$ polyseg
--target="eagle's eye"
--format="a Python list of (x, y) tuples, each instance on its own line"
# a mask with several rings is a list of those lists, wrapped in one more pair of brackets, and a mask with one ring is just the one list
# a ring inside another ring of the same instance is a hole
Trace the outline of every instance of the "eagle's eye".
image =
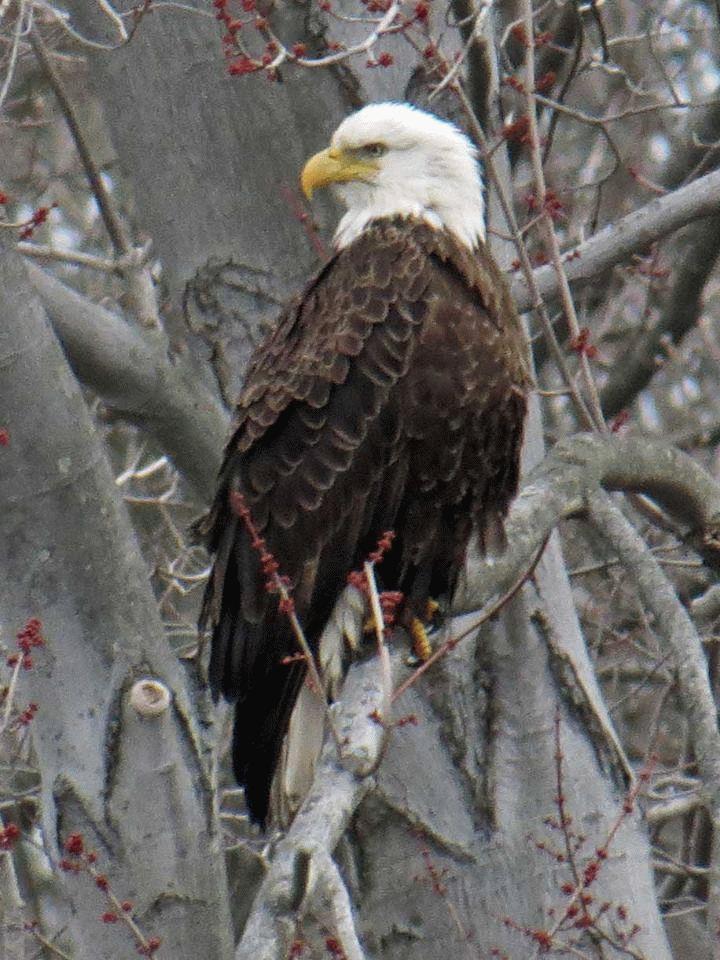
[(369, 156), (375, 158), (384, 155), (387, 151), (387, 146), (382, 143), (379, 142), (375, 143), (371, 143), (363, 146), (362, 151)]

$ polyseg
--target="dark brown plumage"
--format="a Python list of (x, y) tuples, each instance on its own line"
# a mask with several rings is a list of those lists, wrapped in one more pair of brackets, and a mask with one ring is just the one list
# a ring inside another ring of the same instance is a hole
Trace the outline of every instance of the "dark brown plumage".
[(444, 231), (410, 218), (378, 219), (324, 267), (282, 315), (277, 326), (256, 353), (237, 407), (237, 426), (226, 452), (217, 494), (206, 528), (215, 561), (206, 596), (203, 619), (213, 627), (210, 679), (213, 690), (236, 702), (232, 763), (254, 820), (265, 823), (272, 777), (305, 669), (303, 663), (281, 664), (282, 659), (298, 651), (289, 624), (265, 586), (256, 549), (229, 504), (230, 491), (241, 491), (263, 538), (292, 583), (297, 612), (312, 646), (316, 643), (351, 570), (358, 568), (383, 531), (393, 529), (397, 538), (378, 571), (383, 588), (403, 590), (411, 609), (419, 610), (427, 598), (452, 594), (474, 524), (481, 538), (499, 524), (516, 489), (527, 383), (522, 330), (502, 275), (483, 247), (473, 252)]

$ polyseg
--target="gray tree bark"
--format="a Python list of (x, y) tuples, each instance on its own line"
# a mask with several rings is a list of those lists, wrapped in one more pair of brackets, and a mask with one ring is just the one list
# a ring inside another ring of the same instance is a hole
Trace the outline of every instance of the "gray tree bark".
[[(63, 654), (33, 678), (46, 713), (38, 732), (49, 838), (80, 828), (118, 866), (119, 882), (178, 957), (231, 955), (222, 859), (212, 808), (207, 755), (182, 673), (167, 653), (142, 565), (79, 396), (17, 262), (7, 255), (7, 332), (18, 338), (2, 352), (18, 364), (15, 381), (5, 380), (18, 466), (9, 483), (5, 566), (18, 581), (8, 597), (8, 623), (23, 621), (29, 598), (42, 608), (49, 638), (62, 638)], [(557, 817), (560, 788), (577, 830), (588, 838), (577, 860), (588, 863), (617, 823), (629, 782), (575, 616), (559, 545), (552, 540), (529, 583), (499, 622), (459, 647), (401, 699), (396, 710), (419, 721), (393, 731), (372, 792), (359, 791), (357, 808), (334, 852), (352, 901), (361, 942), (368, 954), (393, 960), (487, 955), (493, 947), (516, 958), (540, 949), (532, 933), (551, 926), (548, 909), (563, 910), (562, 884), (573, 882), (571, 866), (547, 852), (562, 842), (545, 820)], [(150, 234), (162, 268), (163, 311), (176, 350), (193, 356), (203, 410), (191, 402), (174, 458), (199, 488), (208, 481), (213, 452), (197, 455), (198, 434), (218, 435), (224, 400), (235, 393), (259, 325), (317, 261), (288, 197), (304, 158), (324, 145), (340, 118), (367, 97), (403, 97), (413, 69), (407, 55), (391, 73), (306, 71), (277, 84), (226, 76), (212, 19), (167, 9), (146, 16), (131, 43), (117, 51), (88, 51), (93, 88), (100, 92), (117, 157), (116, 172), (134, 200), (136, 231)], [(597, 904), (608, 901), (640, 926), (632, 948), (652, 960), (671, 957), (655, 901), (647, 840), (638, 814), (626, 814), (591, 892)], [(125, 702), (129, 683), (146, 672), (163, 679), (176, 695), (161, 732), (150, 733)], [(259, 940), (261, 901), (255, 907), (236, 956), (271, 958)], [(97, 921), (93, 905), (77, 902), (72, 929), (79, 943)], [(308, 27), (302, 4), (286, 10), (288, 35), (300, 36)], [(77, 4), (76, 24), (83, 32), (100, 37), (105, 25)], [(529, 429), (530, 461), (543, 456), (537, 411)], [(240, 876), (229, 910), (246, 911), (248, 894)], [(324, 913), (320, 894), (305, 905), (322, 928)], [(20, 523), (29, 495), (35, 498), (31, 531)], [(557, 709), (563, 757), (560, 784), (556, 767)], [(38, 415), (21, 420), (20, 396)], [(184, 372), (171, 390), (193, 390)], [(330, 224), (334, 209), (321, 207), (321, 226)], [(140, 836), (153, 837), (152, 857), (140, 843)], [(115, 956), (111, 930), (104, 956)], [(57, 550), (47, 548), (47, 531), (52, 531)], [(164, 423), (165, 444), (173, 424)]]
[[(97, 871), (107, 875), (118, 897), (134, 902), (134, 914), (145, 929), (159, 934), (173, 957), (228, 957), (231, 940), (225, 873), (209, 773), (207, 733), (200, 724), (202, 696), (191, 689), (167, 643), (139, 550), (86, 404), (32, 287), (20, 257), (4, 245), (0, 250), (0, 282), (4, 291), (0, 308), (0, 404), (10, 439), (0, 472), (0, 568), (3, 572), (2, 621), (5, 635), (13, 636), (32, 615), (41, 617), (48, 646), (34, 654), (35, 666), (26, 675), (28, 698), (40, 704), (33, 731), (40, 769), (44, 835), (50, 857), (57, 863), (68, 834), (81, 832), (87, 849), (98, 851)], [(52, 928), (65, 931), (77, 958), (116, 958), (129, 948), (124, 924), (100, 925), (106, 903), (88, 875), (68, 875), (61, 892), (49, 889), (39, 906), (52, 914)], [(130, 705), (130, 688), (145, 676), (163, 682), (173, 694), (170, 706), (155, 718), (145, 717)], [(25, 878), (31, 890), (38, 876)]]

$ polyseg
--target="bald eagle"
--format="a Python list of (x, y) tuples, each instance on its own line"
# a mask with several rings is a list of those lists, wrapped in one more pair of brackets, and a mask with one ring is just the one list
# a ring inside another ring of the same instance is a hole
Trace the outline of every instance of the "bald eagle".
[(232, 762), (253, 821), (266, 824), (270, 789), (292, 711), (306, 672), (288, 620), (268, 590), (257, 548), (233, 505), (241, 494), (259, 534), (289, 580), (297, 612), (313, 650), (351, 571), (359, 568), (384, 531), (393, 530), (396, 538), (378, 570), (382, 588), (403, 591), (407, 611), (421, 611), (430, 597), (451, 596), (473, 532), (481, 543), (500, 525), (516, 489), (528, 383), (523, 334), (504, 279), (485, 245), (483, 187), (474, 146), (454, 125), (403, 103), (370, 104), (340, 123), (328, 148), (309, 159), (300, 181), (308, 199), (317, 188), (332, 185), (347, 209), (336, 230), (334, 254), (283, 312), (275, 328), (255, 353), (237, 406), (236, 427), (225, 453), (216, 499), (204, 527), (214, 560), (201, 619), (213, 629), (209, 673), (212, 690), (235, 703)]

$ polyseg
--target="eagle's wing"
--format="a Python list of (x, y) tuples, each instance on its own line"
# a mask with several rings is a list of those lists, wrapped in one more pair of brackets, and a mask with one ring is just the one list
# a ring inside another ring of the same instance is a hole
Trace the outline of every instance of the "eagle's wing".
[[(456, 474), (487, 472), (481, 464), (466, 462), (469, 448), (461, 435), (470, 421), (458, 415), (458, 402), (466, 412), (478, 403), (506, 401), (508, 379), (514, 377), (498, 350), (489, 345), (484, 369), (478, 370), (477, 351), (468, 351), (462, 337), (480, 338), (503, 325), (502, 304), (478, 303), (478, 294), (426, 226), (388, 223), (375, 225), (330, 262), (289, 310), (256, 355), (238, 405), (238, 426), (225, 455), (217, 498), (209, 518), (209, 546), (217, 556), (206, 596), (205, 617), (213, 628), (210, 680), (214, 690), (237, 702), (232, 759), (254, 820), (265, 822), (272, 776), (305, 668), (303, 662), (282, 663), (297, 650), (287, 619), (268, 590), (248, 531), (229, 507), (230, 492), (241, 492), (257, 528), (291, 584), (297, 612), (311, 642), (316, 641), (350, 572), (383, 530), (408, 524), (409, 542), (398, 549), (393, 578), (422, 559), (432, 538), (438, 538), (439, 569), (457, 565), (457, 515), (471, 513), (471, 484), (463, 481), (451, 510), (433, 524), (423, 523), (423, 513), (434, 509), (433, 493)], [(427, 336), (429, 350), (445, 351), (434, 359), (426, 353), (417, 375), (408, 376), (418, 359), (418, 344)], [(442, 328), (461, 319), (461, 330), (443, 345)], [(494, 380), (490, 388), (473, 395), (479, 376)], [(418, 591), (427, 593), (432, 581), (431, 563)], [(514, 489), (517, 466), (513, 464), (505, 484)], [(465, 523), (459, 540), (466, 542), (470, 523)], [(513, 409), (512, 419), (522, 425), (522, 413)], [(433, 373), (435, 362), (444, 370), (441, 379)]]

